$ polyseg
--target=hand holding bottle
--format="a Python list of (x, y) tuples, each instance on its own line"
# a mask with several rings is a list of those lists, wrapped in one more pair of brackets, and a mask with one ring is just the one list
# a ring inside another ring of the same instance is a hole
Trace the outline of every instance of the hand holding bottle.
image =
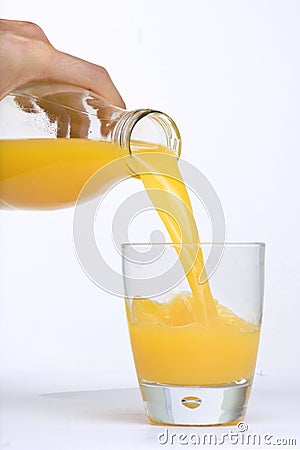
[(0, 19), (0, 55), (1, 59), (0, 72), (0, 99), (12, 91), (26, 83), (33, 81), (40, 81), (44, 80), (65, 83), (79, 86), (98, 94), (108, 100), (111, 104), (124, 108), (125, 105), (118, 91), (114, 85), (106, 69), (102, 67), (57, 50), (52, 46), (42, 29), (34, 23)]

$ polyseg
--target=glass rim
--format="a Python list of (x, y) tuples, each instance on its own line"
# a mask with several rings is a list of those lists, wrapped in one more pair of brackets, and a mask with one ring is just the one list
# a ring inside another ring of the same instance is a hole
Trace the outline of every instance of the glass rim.
[(164, 242), (159, 243), (155, 242), (135, 242), (131, 243), (129, 242), (121, 243), (121, 247), (131, 247), (136, 246), (134, 247), (165, 246), (196, 246), (200, 247), (207, 246), (213, 246), (236, 247), (265, 247), (267, 243), (263, 242), (249, 241), (250, 242), (244, 241), (230, 241), (226, 242), (208, 242), (196, 243)]

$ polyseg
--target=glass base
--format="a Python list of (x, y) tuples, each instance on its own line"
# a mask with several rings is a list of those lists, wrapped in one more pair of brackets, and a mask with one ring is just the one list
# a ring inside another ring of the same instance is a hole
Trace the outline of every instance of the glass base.
[(146, 412), (151, 422), (156, 424), (177, 425), (205, 426), (214, 425), (232, 425), (243, 419), (245, 415), (248, 400), (251, 388), (251, 382), (247, 379), (240, 382), (234, 383), (228, 385), (210, 386), (184, 386), (164, 385), (140, 381), (140, 387)]

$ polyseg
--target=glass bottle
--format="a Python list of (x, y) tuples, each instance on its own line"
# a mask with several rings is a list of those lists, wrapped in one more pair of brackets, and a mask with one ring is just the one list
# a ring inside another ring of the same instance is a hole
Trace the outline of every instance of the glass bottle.
[[(179, 157), (181, 149), (180, 133), (175, 123), (167, 114), (151, 109), (141, 109), (127, 111), (111, 105), (107, 100), (91, 92), (76, 86), (47, 82), (34, 82), (23, 86), (6, 96), (0, 103), (0, 159), (1, 163), (0, 176), (0, 208), (33, 209), (56, 209), (74, 205), (81, 190), (88, 179), (100, 168), (110, 162), (129, 155), (133, 157), (135, 152), (149, 152), (162, 148), (172, 152)], [(118, 179), (119, 173), (112, 171), (111, 177)]]

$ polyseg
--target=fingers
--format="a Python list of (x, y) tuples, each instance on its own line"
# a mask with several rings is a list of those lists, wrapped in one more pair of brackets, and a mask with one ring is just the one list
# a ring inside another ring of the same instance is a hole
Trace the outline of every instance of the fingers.
[(12, 33), (19, 36), (29, 39), (41, 40), (51, 45), (47, 37), (42, 29), (36, 24), (31, 22), (19, 21), (12, 20), (0, 19), (0, 32)]
[(39, 55), (41, 55), (44, 48), (46, 52), (52, 47), (44, 41), (27, 38), (11, 32), (9, 31), (0, 31), (0, 56), (1, 60), (0, 69), (0, 99), (10, 92), (14, 89), (30, 81), (40, 79), (40, 71), (41, 61), (38, 61)]
[(51, 59), (51, 64), (48, 68), (47, 74), (50, 80), (63, 82), (80, 86), (97, 94), (107, 99), (111, 104), (125, 109), (125, 104), (120, 94), (111, 79), (105, 68), (85, 61), (65, 53), (59, 52), (54, 50), (53, 53), (48, 55)]
[(91, 91), (105, 98), (112, 104), (121, 108), (125, 108), (124, 102), (106, 70), (102, 67), (88, 62), (57, 50), (52, 46), (41, 28), (36, 24), (29, 22), (13, 21), (0, 19), (0, 48), (1, 52), (0, 79), (0, 99), (13, 90), (23, 84), (33, 81), (46, 80), (77, 85)]

